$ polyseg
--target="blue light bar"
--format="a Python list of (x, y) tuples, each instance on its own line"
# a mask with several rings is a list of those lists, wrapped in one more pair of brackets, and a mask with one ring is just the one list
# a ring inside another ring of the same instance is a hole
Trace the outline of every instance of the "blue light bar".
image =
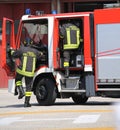
[(57, 11), (56, 10), (52, 10), (52, 14), (57, 14)]
[(31, 14), (31, 10), (30, 9), (26, 9), (25, 12), (26, 15), (30, 15)]

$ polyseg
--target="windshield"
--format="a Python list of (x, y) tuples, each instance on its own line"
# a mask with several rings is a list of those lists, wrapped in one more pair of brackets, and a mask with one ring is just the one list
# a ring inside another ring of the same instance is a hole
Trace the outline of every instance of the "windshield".
[(43, 19), (41, 20), (40, 18), (39, 20), (25, 21), (23, 24), (22, 30), (21, 41), (22, 42), (27, 38), (29, 38), (33, 40), (33, 42), (38, 44), (39, 43), (46, 44), (47, 46), (48, 42), (48, 21), (47, 19)]

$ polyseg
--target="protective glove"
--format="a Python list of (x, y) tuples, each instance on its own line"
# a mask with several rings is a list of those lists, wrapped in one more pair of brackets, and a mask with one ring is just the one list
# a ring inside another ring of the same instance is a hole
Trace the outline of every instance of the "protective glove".
[(11, 57), (15, 51), (13, 48), (10, 48), (9, 50)]
[(13, 57), (13, 53), (16, 51), (12, 48), (9, 48), (7, 54), (8, 52), (9, 61), (10, 59), (11, 63), (16, 61), (15, 60)]

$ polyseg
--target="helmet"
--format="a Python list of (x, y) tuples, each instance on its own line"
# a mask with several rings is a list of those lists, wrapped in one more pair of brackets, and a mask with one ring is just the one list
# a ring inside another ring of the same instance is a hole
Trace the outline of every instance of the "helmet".
[(33, 40), (30, 38), (26, 38), (23, 43), (25, 46), (33, 44)]

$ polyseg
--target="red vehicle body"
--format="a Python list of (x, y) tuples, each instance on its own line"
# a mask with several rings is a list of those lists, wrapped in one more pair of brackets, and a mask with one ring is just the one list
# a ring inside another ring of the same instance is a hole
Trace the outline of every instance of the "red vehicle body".
[[(8, 85), (9, 91), (13, 92), (14, 85), (15, 69), (15, 64), (11, 59), (7, 51), (11, 47), (15, 49), (19, 48), (25, 37), (29, 37), (33, 39), (35, 45), (42, 43), (47, 49), (43, 49), (45, 57), (44, 59), (41, 59), (41, 62), (37, 64), (37, 66), (32, 86), (33, 93), (36, 95), (37, 102), (41, 105), (50, 105), (54, 103), (56, 98), (67, 98), (72, 97), (73, 101), (78, 104), (85, 103), (89, 97), (95, 96), (99, 96), (119, 98), (120, 96), (120, 43), (119, 45), (120, 39), (120, 8), (113, 8), (109, 9), (100, 9), (93, 12), (84, 12), (70, 13), (54, 14), (44, 15), (46, 14), (34, 15), (24, 15), (21, 20), (16, 38), (14, 34), (14, 21), (4, 18), (3, 23), (2, 43), (0, 45), (0, 61), (1, 79), (6, 80), (6, 85)], [(83, 40), (80, 50), (71, 51), (71, 56), (70, 65), (69, 69), (70, 73), (68, 78), (65, 77), (65, 69), (63, 66), (63, 54), (62, 46), (60, 43), (60, 37), (59, 28), (61, 23), (66, 20), (71, 21), (75, 23), (78, 23), (81, 30), (81, 36)], [(24, 82), (22, 86), (25, 86)]]

